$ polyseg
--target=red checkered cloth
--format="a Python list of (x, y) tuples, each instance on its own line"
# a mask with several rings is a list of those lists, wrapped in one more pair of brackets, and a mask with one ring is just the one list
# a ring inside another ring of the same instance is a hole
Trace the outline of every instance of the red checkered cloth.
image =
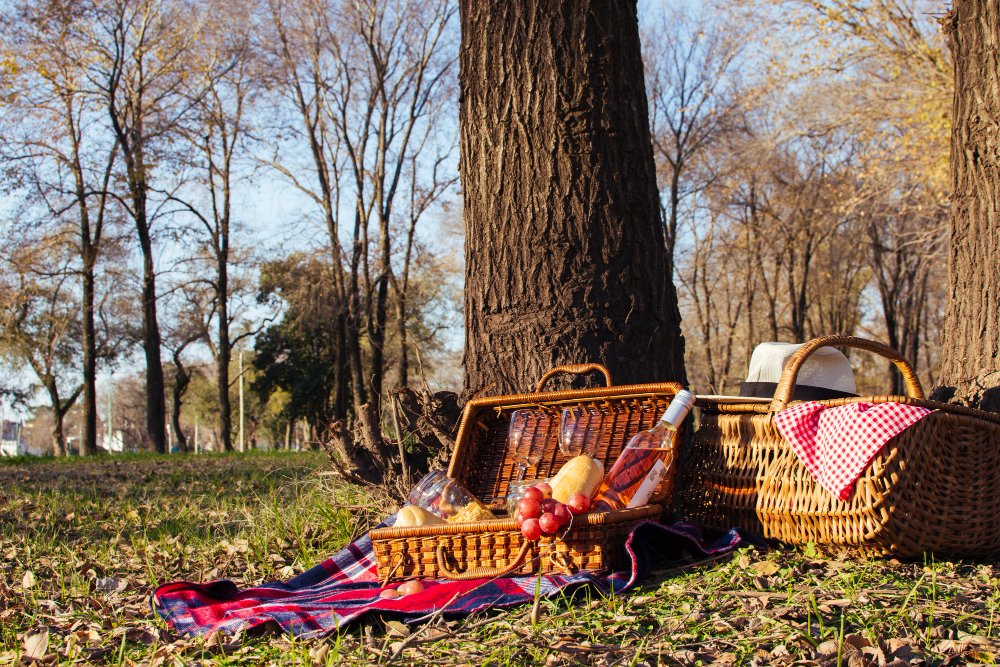
[(828, 407), (816, 402), (804, 402), (782, 410), (774, 418), (774, 423), (817, 482), (841, 500), (850, 500), (855, 483), (869, 463), (888, 440), (914, 424), (932, 411), (927, 408), (900, 403), (883, 403), (855, 402), (836, 407)]
[(232, 581), (224, 580), (201, 584), (182, 581), (160, 585), (151, 595), (152, 610), (178, 632), (187, 635), (235, 634), (257, 628), (271, 627), (299, 637), (320, 637), (371, 613), (398, 617), (413, 623), (441, 611), (453, 617), (485, 609), (507, 607), (532, 601), (537, 591), (546, 598), (566, 589), (589, 584), (604, 593), (619, 593), (635, 585), (652, 569), (682, 562), (694, 562), (726, 553), (751, 542), (734, 529), (712, 542), (705, 541), (696, 527), (680, 524), (668, 525), (647, 521), (636, 525), (625, 543), (632, 567), (618, 572), (581, 571), (571, 575), (526, 576), (464, 581), (425, 581), (426, 590), (396, 599), (382, 599), (370, 538), (367, 534), (330, 558), (287, 582), (268, 583), (240, 591)]

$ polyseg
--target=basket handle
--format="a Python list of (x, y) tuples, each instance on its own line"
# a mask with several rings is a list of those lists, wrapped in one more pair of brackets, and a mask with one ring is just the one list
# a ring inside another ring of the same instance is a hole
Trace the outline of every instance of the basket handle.
[(924, 395), (922, 387), (916, 373), (908, 361), (892, 348), (879, 342), (851, 336), (840, 336), (830, 335), (812, 339), (797, 350), (785, 365), (770, 406), (772, 412), (783, 410), (787, 405), (794, 391), (798, 372), (807, 358), (819, 348), (829, 346), (846, 346), (871, 351), (891, 361), (902, 374), (910, 398), (923, 399)]
[(436, 553), (439, 572), (446, 578), (452, 580), (468, 580), (472, 579), (502, 577), (519, 568), (523, 563), (531, 548), (532, 542), (525, 540), (515, 560), (509, 565), (503, 568), (495, 567), (486, 567), (473, 569), (462, 572), (451, 571), (447, 563), (447, 550), (445, 546), (439, 545)]
[(565, 373), (578, 375), (594, 371), (599, 371), (604, 375), (606, 382), (606, 386), (612, 386), (613, 383), (609, 369), (604, 365), (596, 363), (586, 363), (582, 364), (573, 364), (556, 366), (545, 373), (537, 384), (536, 393), (540, 393), (548, 380), (552, 377), (560, 373)]

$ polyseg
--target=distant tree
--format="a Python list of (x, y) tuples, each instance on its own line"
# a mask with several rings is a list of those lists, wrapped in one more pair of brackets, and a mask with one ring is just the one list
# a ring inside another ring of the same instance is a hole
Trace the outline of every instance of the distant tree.
[(10, 369), (30, 368), (48, 396), (52, 415), (52, 447), (56, 457), (69, 454), (64, 431), (64, 418), (84, 390), (77, 371), (80, 361), (80, 301), (72, 284), (74, 275), (65, 264), (51, 264), (53, 256), (36, 248), (32, 252), (22, 248), (11, 258), (5, 258), (0, 273), (0, 301), (6, 305), (0, 312), (0, 357)]
[(579, 2), (506, 2), (495, 0), (468, 0), (460, 3), (461, 172), (466, 224), (465, 391), (499, 393), (528, 390), (542, 373), (557, 364), (592, 361), (608, 364), (617, 383), (657, 380), (685, 381), (680, 317), (661, 225), (635, 2), (624, 0), (583, 0)]
[(741, 86), (736, 74), (741, 51), (747, 37), (739, 32), (736, 24), (710, 17), (711, 7), (700, 9), (665, 10), (643, 32), (643, 51), (647, 93), (649, 97), (651, 133), (661, 195), (661, 206), (668, 260), (672, 276), (682, 206), (692, 197), (711, 185), (719, 176), (718, 164), (706, 159), (710, 149), (740, 124), (743, 111), (749, 104), (750, 88)]
[[(430, 207), (454, 182), (443, 167), (454, 145), (438, 120), (447, 109), (455, 89), (448, 85), (456, 64), (451, 46), (455, 8), (451, 0), (419, 0), (402, 4), (367, 0), (351, 3), (269, 1), (274, 38), (270, 46), (276, 87), (290, 103), (298, 122), (290, 129), (282, 117), (282, 132), (290, 136), (291, 155), (283, 145), (269, 164), (316, 204), (325, 227), (335, 289), (342, 312), (337, 314), (335, 415), (345, 416), (349, 399), (357, 416), (371, 396), (379, 400), (383, 392), (392, 297), (400, 308), (408, 309), (408, 267), (413, 258), (416, 226)], [(407, 318), (396, 312), (396, 322), (405, 346)], [(408, 351), (403, 353), (401, 377), (408, 368)]]
[(240, 316), (240, 299), (253, 289), (237, 270), (247, 263), (247, 252), (240, 249), (240, 235), (248, 231), (239, 223), (238, 204), (235, 200), (238, 183), (248, 170), (241, 170), (241, 160), (249, 163), (248, 146), (254, 122), (253, 106), (262, 91), (265, 78), (259, 53), (254, 44), (253, 22), (246, 20), (246, 14), (259, 10), (255, 3), (232, 3), (225, 0), (216, 0), (202, 30), (202, 39), (192, 48), (189, 63), (205, 80), (205, 85), (193, 88), (192, 108), (177, 124), (178, 133), (192, 149), (178, 158), (190, 175), (184, 191), (171, 197), (171, 201), (194, 216), (196, 237), (201, 241), (196, 263), (206, 265), (195, 270), (212, 291), (211, 314), (214, 318), (214, 334), (205, 336), (215, 360), (219, 429), (225, 451), (232, 450), (232, 407), (229, 399), (231, 380), (229, 373), (233, 347), (256, 330), (233, 331)]
[(45, 226), (60, 225), (71, 219), (75, 220), (73, 269), (81, 282), (81, 337), (83, 381), (83, 430), (80, 446), (81, 455), (96, 452), (97, 423), (96, 378), (99, 353), (96, 309), (101, 298), (97, 293), (98, 263), (106, 242), (106, 228), (112, 221), (114, 202), (108, 192), (118, 153), (118, 143), (102, 129), (100, 110), (86, 86), (86, 41), (82, 36), (85, 11), (78, 5), (53, 0), (40, 3), (18, 2), (8, 6), (0, 21), (9, 55), (17, 64), (7, 85), (18, 93), (8, 100), (3, 130), (5, 159), (23, 192), (35, 206), (47, 211)]
[(156, 169), (166, 160), (168, 148), (177, 137), (177, 122), (191, 107), (203, 80), (186, 57), (201, 32), (203, 7), (180, 0), (94, 0), (88, 9), (90, 35), (87, 75), (98, 101), (104, 109), (116, 140), (124, 167), (121, 191), (118, 196), (134, 226), (142, 258), (141, 296), (147, 409), (146, 428), (150, 441), (157, 452), (166, 452), (166, 427), (165, 388), (161, 351), (162, 339), (158, 320), (154, 228), (160, 207), (156, 205)]
[(329, 275), (329, 264), (314, 255), (297, 254), (285, 259), (268, 262), (262, 267), (260, 291), (262, 299), (279, 299), (284, 304), (283, 319), (264, 330), (257, 338), (254, 364), (260, 372), (252, 387), (263, 404), (277, 389), (287, 393), (283, 416), (290, 421), (306, 419), (315, 433), (321, 433), (335, 416), (334, 410), (337, 349), (339, 342), (335, 316), (341, 306)]
[(1000, 12), (995, 2), (984, 0), (957, 0), (945, 24), (954, 61), (955, 81), (951, 143), (952, 204), (950, 221), (949, 272), (949, 298), (944, 329), (942, 370), (935, 396), (1000, 413), (1000, 245), (1000, 217), (996, 203), (1000, 197), (1000, 165), (995, 158), (998, 141), (997, 121), (1000, 117), (1000, 101), (996, 94), (1000, 86)]

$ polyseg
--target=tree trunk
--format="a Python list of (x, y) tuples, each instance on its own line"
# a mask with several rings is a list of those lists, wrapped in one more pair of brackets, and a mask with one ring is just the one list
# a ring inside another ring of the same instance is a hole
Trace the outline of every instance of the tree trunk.
[(464, 0), (460, 3), (462, 37), (460, 85), (461, 171), (466, 220), (465, 391), (497, 393), (527, 390), (547, 370), (557, 364), (592, 361), (608, 364), (617, 383), (685, 379), (676, 293), (670, 277), (659, 210), (634, 0), (579, 0), (575, 2)]
[(90, 245), (89, 231), (85, 230), (86, 236), (81, 235), (83, 260), (82, 281), (82, 348), (83, 382), (83, 429), (80, 445), (80, 455), (94, 455), (97, 450), (96, 440), (97, 432), (96, 363), (96, 339), (94, 309), (95, 285), (94, 267), (96, 252)]
[(137, 215), (136, 224), (143, 256), (142, 299), (143, 327), (143, 342), (146, 364), (146, 402), (147, 434), (154, 451), (164, 454), (167, 450), (166, 433), (166, 420), (164, 378), (161, 357), (161, 338), (157, 319), (155, 274), (149, 230), (144, 216)]
[(1000, 198), (1000, 160), (997, 149), (1000, 139), (1000, 8), (994, 0), (957, 0), (946, 24), (954, 61), (955, 85), (951, 147), (952, 204), (950, 225), (949, 298), (944, 329), (942, 371), (935, 397), (1000, 412), (1000, 261), (1000, 215), (996, 203)]
[(217, 293), (218, 322), (217, 339), (217, 399), (219, 410), (219, 421), (218, 425), (223, 451), (232, 451), (232, 412), (229, 393), (230, 387), (229, 367), (231, 360), (231, 345), (229, 328), (228, 295), (228, 239), (223, 253), (219, 255), (217, 265), (217, 278), (218, 282)]

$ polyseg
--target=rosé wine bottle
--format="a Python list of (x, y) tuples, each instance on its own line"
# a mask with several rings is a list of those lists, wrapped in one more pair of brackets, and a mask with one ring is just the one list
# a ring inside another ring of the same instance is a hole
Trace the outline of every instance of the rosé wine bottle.
[(691, 392), (682, 389), (675, 396), (659, 421), (652, 429), (641, 432), (632, 437), (602, 481), (594, 496), (593, 510), (598, 512), (618, 510), (645, 505), (662, 479), (670, 472), (674, 457), (674, 437), (679, 426), (694, 404), (695, 398)]

